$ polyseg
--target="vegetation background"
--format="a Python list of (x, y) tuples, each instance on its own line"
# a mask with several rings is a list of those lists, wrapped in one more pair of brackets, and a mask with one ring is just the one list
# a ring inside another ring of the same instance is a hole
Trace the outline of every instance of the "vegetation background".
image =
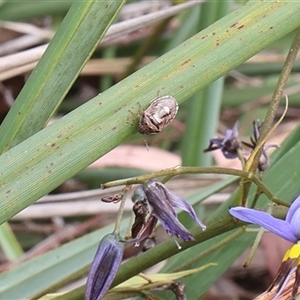
[[(284, 100), (278, 109), (272, 98), (289, 50), (299, 27), (300, 2), (284, 0), (214, 1), (192, 1), (181, 3), (165, 1), (149, 1), (127, 2), (119, 0), (85, 1), (2, 1), (0, 5), (1, 34), (0, 55), (0, 110), (2, 122), (0, 128), (0, 222), (1, 263), (0, 286), (0, 299), (82, 299), (84, 280), (100, 239), (112, 230), (117, 207), (99, 202), (104, 194), (114, 194), (123, 187), (102, 191), (99, 184), (174, 167), (179, 164), (192, 167), (209, 167), (216, 164), (232, 168), (240, 168), (239, 164), (224, 161), (218, 154), (203, 153), (210, 139), (230, 128), (238, 121), (241, 135), (246, 141), (252, 133), (252, 120), (270, 118), (273, 112), (276, 121), (283, 114)], [(118, 284), (161, 261), (168, 259), (160, 272), (167, 273), (195, 268), (212, 263), (217, 264), (180, 280), (186, 285), (186, 299), (213, 299), (212, 286), (254, 241), (255, 233), (238, 228), (227, 213), (228, 209), (241, 195), (235, 189), (240, 176), (206, 175), (181, 176), (169, 182), (169, 187), (189, 200), (208, 228), (204, 233), (198, 228), (191, 230), (196, 239), (195, 243), (182, 244), (182, 251), (178, 250), (172, 239), (168, 239), (152, 249), (127, 261), (122, 265), (114, 283)], [(299, 194), (300, 163), (299, 157), (299, 61), (297, 57), (285, 91), (289, 99), (289, 109), (282, 124), (276, 129), (275, 142), (282, 145), (271, 155), (271, 164), (263, 176), (263, 182), (274, 197), (290, 202)], [(161, 133), (156, 136), (146, 138), (150, 146), (149, 154), (144, 146), (144, 138), (136, 133), (140, 113), (158, 95), (173, 95), (181, 106), (176, 120)], [(254, 277), (272, 275), (256, 290), (257, 282), (234, 289), (234, 295), (228, 295), (228, 299), (250, 299), (267, 288), (276, 270), (270, 261)], [(131, 204), (127, 203), (127, 216), (122, 224), (124, 237), (128, 226)], [(282, 253), (282, 243), (272, 241), (264, 245), (272, 245), (273, 251)], [(257, 207), (265, 207), (270, 197), (262, 195)], [(179, 219), (189, 228), (195, 226), (182, 214)], [(253, 199), (256, 188), (252, 186), (247, 200)], [(158, 297), (171, 297), (169, 292), (158, 293)], [(109, 156), (103, 157), (106, 153), (125, 143)], [(198, 205), (210, 196), (213, 201)], [(270, 256), (270, 247), (265, 246), (264, 251)], [(78, 285), (68, 285), (81, 278)], [(208, 173), (203, 169), (197, 173)]]

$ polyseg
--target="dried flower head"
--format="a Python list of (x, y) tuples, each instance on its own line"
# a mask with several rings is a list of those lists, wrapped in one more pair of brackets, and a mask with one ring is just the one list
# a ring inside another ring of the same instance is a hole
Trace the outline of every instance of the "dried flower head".
[(142, 230), (146, 223), (146, 218), (149, 213), (147, 200), (145, 199), (141, 200), (139, 200), (134, 203), (133, 207), (133, 211), (135, 215), (135, 220), (132, 226), (131, 230), (131, 234), (132, 238), (133, 238), (137, 237), (138, 233)]
[(182, 282), (176, 281), (169, 285), (169, 289), (173, 292), (177, 300), (186, 300), (187, 298), (184, 292), (185, 286)]
[[(258, 140), (260, 135), (260, 133), (263, 123), (258, 120), (257, 121), (253, 121), (253, 137), (250, 137), (250, 139), (251, 143), (243, 142), (242, 140), (242, 143), (253, 150), (257, 147)], [(264, 146), (262, 151), (261, 156), (259, 160), (258, 166), (258, 170), (262, 172), (266, 170), (269, 166), (269, 158), (267, 154), (267, 151), (268, 149), (273, 147), (278, 148), (278, 145), (267, 145), (265, 146)]]
[(133, 207), (133, 211), (135, 215), (135, 220), (131, 228), (131, 237), (134, 239), (130, 242), (134, 242), (136, 247), (140, 246), (140, 242), (145, 241), (151, 237), (157, 223), (157, 219), (155, 216), (151, 215), (146, 219), (149, 214), (149, 205), (144, 192), (142, 186), (138, 186), (135, 191), (133, 195), (132, 200), (134, 203)]
[(239, 134), (237, 128), (237, 124), (236, 122), (234, 126), (232, 129), (228, 129), (226, 130), (224, 138), (219, 138), (211, 139), (208, 148), (205, 149), (204, 152), (214, 151), (215, 150), (220, 149), (225, 157), (225, 158), (229, 159), (233, 159), (238, 157), (238, 151), (240, 148), (240, 142), (238, 138)]
[(120, 202), (123, 196), (123, 193), (118, 193), (120, 194), (116, 194), (112, 196), (108, 195), (109, 196), (104, 196), (101, 198), (101, 202), (102, 201), (106, 203), (116, 203)]

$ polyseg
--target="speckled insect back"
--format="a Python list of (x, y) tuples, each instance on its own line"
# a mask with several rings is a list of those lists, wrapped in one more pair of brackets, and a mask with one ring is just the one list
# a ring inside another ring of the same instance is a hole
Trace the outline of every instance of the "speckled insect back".
[(166, 126), (172, 122), (176, 115), (178, 111), (179, 106), (176, 100), (171, 96), (168, 95), (156, 98), (151, 102), (149, 106), (142, 114), (140, 118), (138, 128), (138, 132), (142, 134), (155, 134), (161, 132)]

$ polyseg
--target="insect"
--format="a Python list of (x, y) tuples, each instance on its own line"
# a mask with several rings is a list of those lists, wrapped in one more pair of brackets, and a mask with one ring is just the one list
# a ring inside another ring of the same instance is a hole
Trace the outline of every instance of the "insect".
[(138, 132), (142, 134), (155, 134), (161, 132), (166, 126), (172, 122), (176, 115), (178, 111), (179, 106), (176, 100), (171, 96), (168, 95), (156, 98), (151, 102), (149, 106), (142, 114), (139, 121), (138, 128)]

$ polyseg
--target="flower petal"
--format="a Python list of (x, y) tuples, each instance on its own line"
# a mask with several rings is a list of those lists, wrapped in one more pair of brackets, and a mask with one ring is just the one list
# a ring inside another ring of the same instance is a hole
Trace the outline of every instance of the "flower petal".
[(189, 241), (194, 239), (190, 233), (179, 221), (170, 201), (169, 196), (166, 192), (167, 189), (161, 183), (151, 180), (142, 186), (146, 195), (146, 198), (153, 209), (152, 213), (162, 224), (166, 231), (179, 237), (185, 241)]
[[(191, 234), (179, 221), (175, 212), (175, 215), (173, 215), (166, 210), (165, 211), (164, 205), (160, 205), (158, 202), (156, 207), (153, 207), (153, 210), (152, 214), (160, 221), (166, 231), (170, 234), (176, 235), (177, 237), (181, 238), (185, 242), (189, 241), (194, 240), (193, 236)], [(149, 200), (149, 203), (153, 206), (152, 204), (152, 200)], [(151, 196), (146, 198), (151, 198)]]
[[(146, 184), (148, 187), (152, 187), (152, 190), (157, 192), (157, 197), (163, 199), (167, 199), (166, 203), (171, 205), (172, 207), (176, 207), (186, 212), (197, 222), (200, 227), (204, 230), (206, 229), (206, 226), (200, 221), (195, 212), (193, 208), (187, 201), (173, 193), (165, 187), (162, 183), (154, 181), (150, 181)], [(175, 216), (177, 216), (176, 212), (174, 210)]]
[(157, 211), (153, 211), (153, 215), (157, 217), (157, 218), (162, 224), (165, 229), (168, 233), (173, 234), (180, 238), (184, 241), (187, 242), (193, 240), (194, 240), (194, 238), (191, 234), (179, 221), (177, 217), (169, 217), (171, 216), (165, 214), (163, 210), (159, 210)]
[(167, 191), (167, 188), (165, 192), (172, 206), (181, 209), (186, 212), (197, 222), (200, 227), (204, 230), (206, 229), (206, 227), (199, 219), (196, 214), (194, 209), (193, 208), (187, 201), (168, 190)]
[(293, 218), (295, 213), (299, 210), (300, 210), (300, 194), (293, 202), (290, 207), (287, 213), (286, 220), (288, 223), (292, 223), (291, 222)]
[(300, 196), (298, 196), (294, 201), (289, 209), (287, 213), (286, 220), (292, 227), (294, 231), (296, 236), (297, 236), (298, 240), (300, 240)]
[(225, 158), (230, 159), (238, 158), (238, 150), (240, 147), (240, 143), (238, 139), (239, 133), (237, 128), (238, 124), (237, 121), (232, 129), (227, 129), (223, 140), (221, 150)]
[(238, 122), (236, 122), (233, 127), (232, 129), (228, 129), (225, 131), (225, 135), (223, 140), (223, 144), (227, 141), (228, 141), (232, 139), (237, 139), (239, 134), (238, 129)]
[(137, 236), (132, 236), (133, 238), (126, 241), (129, 243), (134, 243), (136, 248), (137, 247), (138, 247), (143, 240), (149, 239), (155, 228), (158, 219), (153, 215), (151, 215), (149, 219), (147, 221), (143, 226), (140, 231), (135, 235)]
[(238, 158), (238, 155), (236, 149), (232, 152), (226, 148), (225, 147), (221, 149), (222, 152), (225, 158), (229, 159), (233, 159)]
[(229, 210), (229, 213), (233, 216), (245, 222), (250, 223), (256, 224), (281, 237), (291, 242), (296, 243), (298, 239), (294, 231), (292, 226), (286, 221), (275, 218), (269, 214), (265, 212), (259, 211), (252, 209), (241, 207), (234, 207)]
[(295, 236), (296, 234), (297, 240), (298, 242), (300, 239), (300, 209), (298, 209), (293, 215), (292, 220), (291, 218), (290, 224), (293, 229)]
[(223, 138), (214, 138), (216, 139), (211, 139), (209, 143), (209, 146), (205, 149), (202, 151), (206, 152), (213, 151), (219, 149), (223, 148), (222, 147)]

